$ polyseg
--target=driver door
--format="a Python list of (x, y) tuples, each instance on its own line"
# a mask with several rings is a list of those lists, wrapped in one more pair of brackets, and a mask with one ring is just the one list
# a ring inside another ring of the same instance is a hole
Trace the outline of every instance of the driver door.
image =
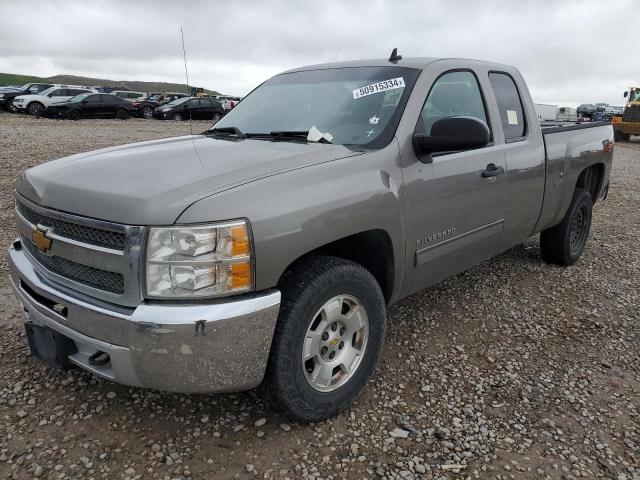
[[(477, 118), (488, 124), (492, 132), (491, 143), (482, 148), (464, 151), (435, 153), (424, 157), (415, 156), (403, 170), (405, 186), (406, 242), (406, 293), (415, 292), (468, 268), (500, 251), (504, 242), (503, 234), (507, 197), (507, 171), (503, 146), (493, 143), (495, 125), (491, 123), (477, 73), (471, 70), (441, 71), (427, 94), (415, 127), (415, 132), (429, 135), (432, 125), (439, 119), (455, 116), (469, 116)], [(484, 178), (481, 172), (491, 168), (490, 164), (503, 171), (500, 175)]]

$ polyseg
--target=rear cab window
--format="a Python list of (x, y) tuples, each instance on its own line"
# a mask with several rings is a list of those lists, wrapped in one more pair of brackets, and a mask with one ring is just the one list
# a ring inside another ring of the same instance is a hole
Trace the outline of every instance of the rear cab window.
[(506, 143), (514, 142), (524, 140), (527, 134), (527, 125), (521, 98), (515, 82), (511, 76), (502, 72), (489, 72), (489, 80), (497, 102)]

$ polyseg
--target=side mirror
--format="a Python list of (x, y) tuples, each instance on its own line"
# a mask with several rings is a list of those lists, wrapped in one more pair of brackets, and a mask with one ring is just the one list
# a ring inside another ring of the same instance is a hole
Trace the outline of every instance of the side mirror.
[(624, 98), (625, 96), (625, 99), (628, 95), (628, 91), (625, 91), (623, 95)]
[(80, 103), (85, 104), (89, 103), (88, 102), (88, 100), (84, 100)]
[[(436, 121), (432, 126), (430, 135), (419, 133), (413, 134), (413, 144), (414, 150), (419, 157), (428, 154), (436, 152), (457, 151), (479, 148), (486, 146), (490, 141), (490, 132), (489, 128), (485, 122), (474, 117), (462, 116), (457, 117), (447, 117)], [(430, 163), (430, 159), (424, 163)]]

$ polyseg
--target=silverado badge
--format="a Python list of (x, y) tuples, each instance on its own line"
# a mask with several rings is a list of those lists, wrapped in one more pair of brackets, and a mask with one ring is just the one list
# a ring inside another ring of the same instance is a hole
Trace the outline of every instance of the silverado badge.
[(46, 231), (41, 229), (42, 228), (38, 227), (32, 231), (32, 242), (39, 250), (43, 252), (47, 252), (51, 248), (52, 240), (46, 236)]

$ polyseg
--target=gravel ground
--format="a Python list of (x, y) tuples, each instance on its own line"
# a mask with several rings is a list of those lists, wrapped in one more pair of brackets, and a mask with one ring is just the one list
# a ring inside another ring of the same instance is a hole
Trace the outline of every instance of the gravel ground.
[[(587, 478), (640, 479), (640, 257), (637, 247), (640, 236), (640, 140), (617, 145), (609, 199), (595, 209), (592, 234), (583, 259), (571, 269), (542, 264), (536, 238), (437, 286), (406, 299), (390, 309), (388, 334), (378, 373), (351, 409), (333, 420), (311, 425), (289, 423), (262, 400), (260, 391), (213, 396), (186, 396), (122, 387), (77, 370), (60, 374), (30, 359), (21, 325), (22, 316), (3, 278), (0, 289), (0, 419), (0, 478), (154, 478), (165, 479), (188, 478), (310, 478), (321, 479), (427, 478), (558, 479)], [(53, 158), (102, 146), (187, 133), (189, 124), (138, 120), (61, 122), (0, 114), (0, 161), (0, 217), (3, 245), (13, 238), (11, 183), (21, 169)]]

